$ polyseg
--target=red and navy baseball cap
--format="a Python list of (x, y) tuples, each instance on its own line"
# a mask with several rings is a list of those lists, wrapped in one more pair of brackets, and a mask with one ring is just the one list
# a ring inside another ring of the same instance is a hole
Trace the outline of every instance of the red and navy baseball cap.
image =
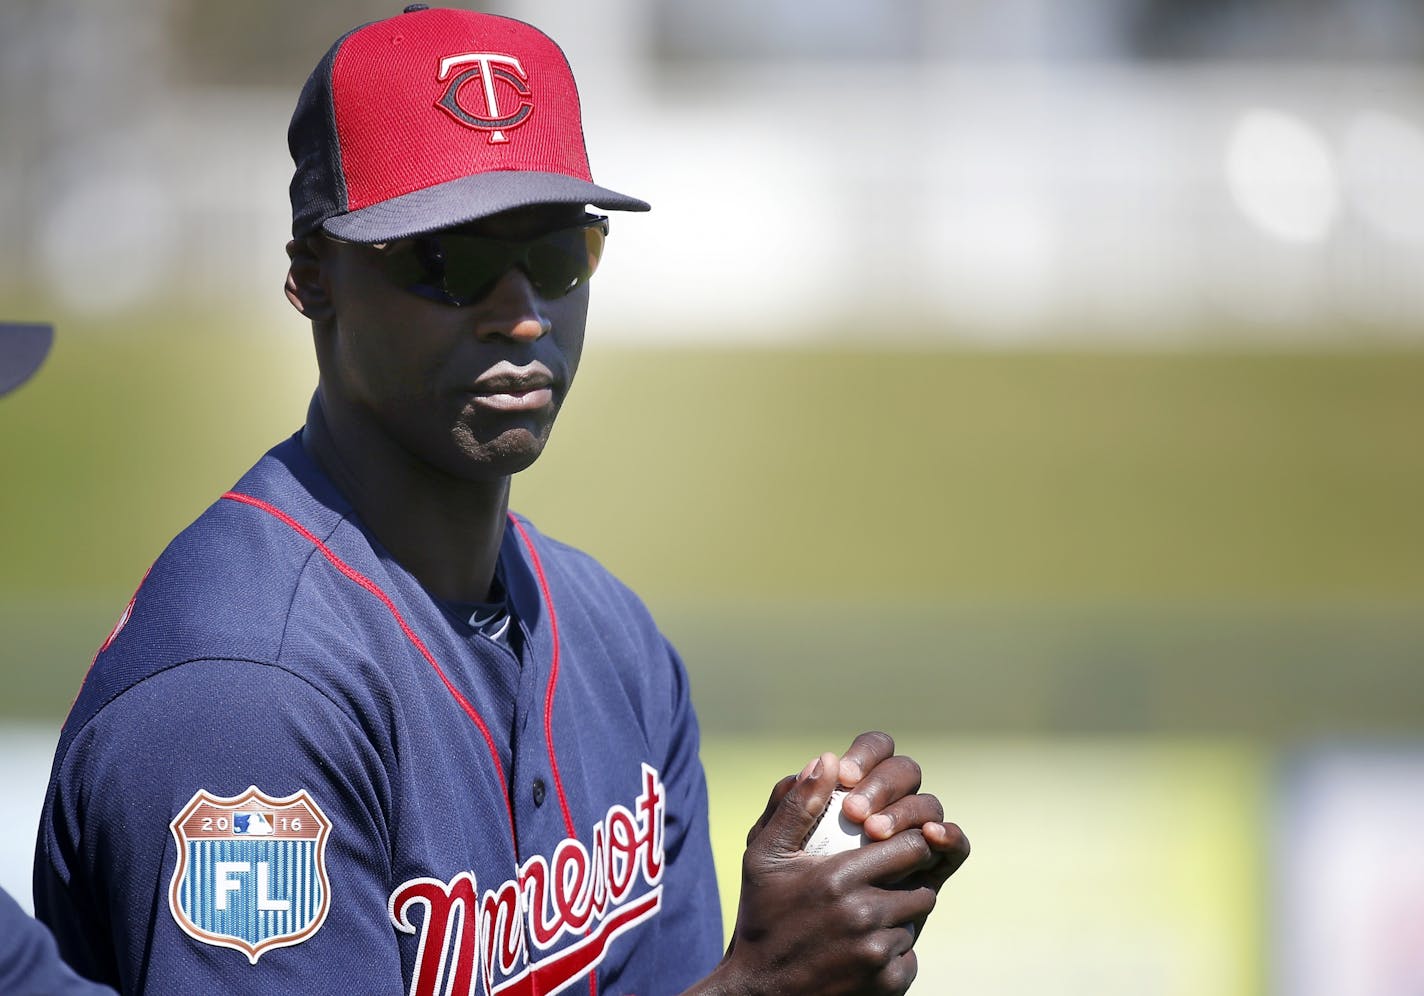
[(24, 383), (39, 369), (50, 349), (53, 338), (53, 326), (46, 324), (32, 324), (0, 322), (0, 395), (7, 393)]
[(571, 69), (561, 49), (538, 29), (520, 21), (490, 14), (412, 4), (402, 14), (353, 29), (332, 46), (303, 86), (287, 137), (296, 170), (290, 187), (294, 236), (301, 237), (322, 230), (342, 240), (367, 243), (384, 242), (471, 222), (513, 208), (549, 204), (592, 205), (605, 210), (648, 210), (647, 202), (593, 184), (583, 136), (579, 100)]

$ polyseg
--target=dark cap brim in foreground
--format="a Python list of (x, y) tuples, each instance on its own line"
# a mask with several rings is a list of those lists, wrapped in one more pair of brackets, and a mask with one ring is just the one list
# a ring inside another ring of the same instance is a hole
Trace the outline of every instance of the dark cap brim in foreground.
[(360, 243), (387, 242), (473, 222), (507, 211), (541, 205), (592, 205), (604, 210), (647, 211), (651, 206), (645, 201), (558, 172), (508, 171), (467, 176), (386, 200), (362, 209), (326, 219), (321, 228), (341, 240)]
[(53, 328), (50, 324), (0, 323), (0, 395), (10, 392), (28, 380), (41, 366), (51, 347), (53, 339)]

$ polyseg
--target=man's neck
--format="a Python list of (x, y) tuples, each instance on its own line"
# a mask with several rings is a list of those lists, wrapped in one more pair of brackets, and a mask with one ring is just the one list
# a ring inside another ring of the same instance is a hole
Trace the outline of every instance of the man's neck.
[(481, 602), (488, 598), (506, 523), (509, 487), (508, 476), (490, 482), (459, 480), (425, 463), (382, 434), (356, 440), (354, 432), (331, 424), (318, 396), (313, 398), (302, 435), (303, 446), (352, 504), (374, 537), (434, 596), (452, 601)]

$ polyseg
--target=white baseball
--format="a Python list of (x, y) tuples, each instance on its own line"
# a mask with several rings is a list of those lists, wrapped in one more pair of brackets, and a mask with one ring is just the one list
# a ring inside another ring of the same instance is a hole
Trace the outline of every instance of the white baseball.
[(871, 840), (862, 833), (861, 825), (850, 820), (842, 813), (842, 803), (850, 790), (838, 787), (832, 794), (824, 811), (803, 842), (802, 849), (808, 854), (822, 856), (833, 855), (858, 848)]

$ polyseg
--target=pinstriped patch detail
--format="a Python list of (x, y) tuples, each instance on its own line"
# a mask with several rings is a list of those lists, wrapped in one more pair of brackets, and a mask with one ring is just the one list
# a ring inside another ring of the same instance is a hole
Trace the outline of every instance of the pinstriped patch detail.
[(252, 965), (268, 949), (298, 944), (312, 937), (324, 922), (331, 905), (331, 890), (325, 862), (325, 848), (333, 825), (306, 790), (284, 797), (271, 797), (253, 786), (238, 796), (222, 797), (199, 789), (170, 824), (177, 849), (177, 859), (169, 891), (169, 908), (179, 928), (201, 943), (241, 950)]

